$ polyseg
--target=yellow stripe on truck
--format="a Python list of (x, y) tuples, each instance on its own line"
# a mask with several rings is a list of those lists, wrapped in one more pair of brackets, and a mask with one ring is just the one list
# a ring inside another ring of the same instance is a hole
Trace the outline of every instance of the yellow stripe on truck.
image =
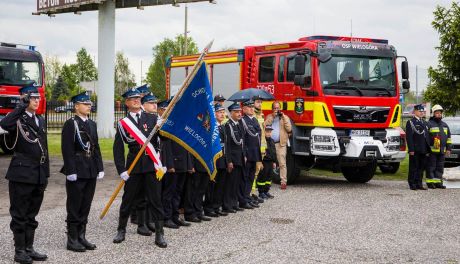
[[(389, 127), (395, 128), (400, 126), (402, 112), (402, 108), (399, 104), (397, 105), (396, 105), (394, 109), (396, 110), (397, 109), (399, 111), (394, 111), (392, 117), (391, 115), (390, 123)], [(396, 114), (398, 114), (397, 119), (395, 122), (392, 122)]]
[[(308, 102), (308, 101), (304, 103), (304, 114), (308, 114), (308, 111), (312, 113), (312, 123), (296, 123), (296, 125), (303, 126), (307, 126), (330, 127), (334, 127), (331, 116), (328, 109), (326, 104), (322, 102)], [(282, 110), (287, 111), (295, 111), (295, 101), (288, 101), (286, 102), (281, 102), (282, 106)], [(268, 111), (272, 111), (272, 105), (273, 101), (262, 101), (262, 110)]]
[[(236, 56), (234, 57), (221, 58), (211, 59), (205, 59), (205, 62), (208, 64), (215, 64), (226, 63), (237, 62), (238, 58)], [(171, 63), (171, 68), (177, 67), (181, 67), (192, 66), (194, 65), (196, 61), (194, 59), (193, 61), (177, 62), (175, 62)]]

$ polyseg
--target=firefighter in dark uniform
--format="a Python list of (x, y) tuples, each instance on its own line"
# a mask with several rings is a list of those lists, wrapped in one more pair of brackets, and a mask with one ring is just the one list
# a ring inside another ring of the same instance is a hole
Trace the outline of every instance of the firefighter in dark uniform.
[(428, 125), (430, 140), (431, 153), (429, 159), (428, 168), (426, 178), (427, 187), (433, 189), (438, 188), (443, 189), (447, 188), (443, 184), (442, 178), (444, 171), (444, 167), (445, 157), (450, 155), (452, 141), (451, 140), (451, 134), (450, 129), (446, 123), (442, 121), (443, 108), (439, 105), (435, 105), (432, 109), (433, 115), (429, 120)]
[(257, 177), (256, 185), (257, 185), (260, 198), (265, 199), (271, 199), (275, 197), (269, 193), (272, 181), (273, 171), (276, 167), (277, 160), (275, 143), (271, 137), (271, 133), (273, 129), (271, 125), (267, 125), (265, 128), (265, 137), (266, 143), (265, 154), (263, 158), (263, 164), (261, 173)]
[(243, 168), (245, 164), (245, 155), (243, 145), (244, 129), (240, 123), (241, 115), (241, 108), (239, 103), (234, 103), (227, 108), (231, 115), (225, 125), (225, 145), (226, 155), (225, 155), (227, 166), (228, 179), (227, 184), (224, 189), (223, 207), (223, 211), (229, 213), (234, 213), (237, 211), (243, 211), (244, 209), (238, 206), (238, 194), (240, 182), (243, 178)]
[[(135, 215), (136, 224), (138, 224), (139, 231), (143, 234), (148, 234), (150, 229), (151, 232), (155, 232), (154, 219), (151, 214), (149, 207), (145, 207), (145, 220), (140, 223), (137, 220), (137, 207), (131, 211), (131, 221), (134, 219), (133, 215)], [(157, 116), (157, 104), (158, 100), (152, 92), (147, 92), (141, 99), (142, 107), (145, 113)], [(165, 164), (163, 153), (161, 150), (163, 145), (160, 139), (160, 155), (162, 162), (163, 166), (167, 166)], [(142, 209), (142, 204), (147, 202), (146, 198), (142, 199), (144, 200), (139, 201), (141, 204), (139, 209)], [(164, 177), (163, 180), (164, 182)], [(166, 222), (165, 225), (166, 227)]]
[(255, 208), (259, 207), (258, 203), (259, 203), (258, 199), (253, 199), (251, 196), (252, 187), (254, 182), (257, 163), (262, 161), (261, 146), (261, 137), (262, 131), (254, 112), (254, 101), (251, 99), (243, 102), (243, 110), (244, 114), (240, 122), (244, 129), (244, 146), (247, 157), (246, 165), (244, 167), (244, 177), (240, 187), (240, 192), (242, 200), (240, 200), (240, 207), (247, 208), (251, 207)]
[(86, 227), (91, 206), (96, 187), (96, 179), (102, 179), (104, 174), (102, 158), (98, 142), (97, 127), (95, 122), (89, 119), (92, 104), (88, 92), (84, 92), (71, 98), (71, 101), (74, 105), (76, 115), (65, 122), (63, 127), (61, 141), (61, 147), (64, 164), (60, 172), (66, 175), (66, 184), (67, 200), (66, 204), (67, 216), (67, 249), (72, 251), (83, 252), (86, 250), (93, 250), (97, 247), (86, 239)]
[[(114, 159), (117, 171), (122, 179), (126, 181), (120, 207), (119, 222), (116, 235), (113, 240), (114, 243), (120, 243), (125, 240), (126, 228), (130, 212), (135, 203), (147, 199), (146, 206), (150, 207), (152, 217), (155, 223), (155, 244), (160, 247), (165, 248), (167, 244), (164, 238), (163, 221), (164, 217), (161, 199), (161, 183), (156, 177), (154, 164), (150, 157), (146, 153), (142, 154), (129, 176), (128, 169), (138, 152), (142, 147), (118, 122), (118, 127), (114, 142), (113, 149)], [(141, 107), (140, 92), (136, 89), (130, 89), (122, 95), (125, 99), (125, 103), (128, 109), (128, 113), (127, 117), (132, 123), (138, 127), (140, 132), (147, 138), (157, 123), (157, 117), (154, 115), (143, 113)], [(154, 136), (150, 143), (154, 146), (158, 147), (158, 137)], [(138, 214), (138, 222), (145, 221), (145, 214)], [(124, 144), (127, 144), (129, 151), (125, 160), (125, 148)]]
[(423, 104), (414, 105), (414, 117), (406, 122), (406, 133), (409, 156), (409, 167), (408, 178), (409, 188), (412, 190), (428, 190), (423, 186), (422, 179), (423, 181), (423, 176), (430, 151), (429, 138), (427, 123), (424, 119), (425, 111)]
[(219, 137), (223, 155), (216, 161), (216, 165), (217, 173), (214, 180), (209, 183), (205, 198), (204, 209), (205, 215), (211, 217), (226, 216), (229, 214), (221, 210), (223, 200), (223, 196), (225, 183), (228, 178), (227, 173), (227, 166), (225, 158), (225, 138), (224, 125), (222, 124), (225, 119), (225, 108), (220, 104), (216, 104), (214, 105), (216, 119), (219, 132)]
[[(163, 178), (162, 183), (162, 202), (164, 210), (164, 226), (168, 228), (176, 229), (180, 226), (172, 221), (174, 204), (173, 206), (173, 198), (176, 192), (176, 185), (177, 177), (175, 171), (174, 161), (172, 147), (172, 143), (170, 139), (164, 136), (160, 136), (160, 144), (162, 164), (167, 168), (167, 171)], [(169, 100), (165, 100), (158, 103), (158, 111), (159, 117), (161, 117), (167, 108), (169, 104)], [(160, 122), (159, 118), (158, 125)]]
[(186, 221), (196, 222), (205, 221), (209, 221), (212, 219), (204, 215), (203, 204), (204, 197), (209, 183), (209, 175), (207, 171), (203, 165), (194, 157), (192, 157), (194, 173), (188, 177), (186, 184), (187, 184), (187, 189), (190, 193), (186, 195), (186, 199), (190, 199), (185, 203), (191, 206), (184, 206), (184, 216)]
[(9, 181), (10, 213), (12, 218), (10, 226), (14, 236), (14, 244), (15, 250), (14, 261), (21, 263), (32, 263), (34, 260), (39, 261), (43, 261), (47, 259), (47, 255), (36, 252), (33, 246), (35, 233), (38, 223), (35, 218), (39, 212), (43, 199), (45, 189), (47, 185), (49, 174), (49, 162), (46, 129), (45, 121), (42, 117), (35, 114), (40, 102), (40, 95), (34, 86), (20, 88), (21, 101), (13, 111), (3, 118), (0, 122), (0, 127), (8, 132), (12, 135), (17, 135), (13, 146), (14, 152), (6, 177)]

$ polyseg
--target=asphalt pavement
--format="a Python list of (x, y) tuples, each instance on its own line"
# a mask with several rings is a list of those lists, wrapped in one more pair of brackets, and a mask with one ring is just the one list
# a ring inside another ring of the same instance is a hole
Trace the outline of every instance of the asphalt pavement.
[[(153, 237), (143, 237), (136, 234), (136, 226), (129, 224), (125, 242), (113, 245), (112, 239), (116, 231), (120, 199), (118, 198), (103, 221), (97, 218), (118, 180), (112, 162), (105, 163), (107, 177), (99, 182), (89, 221), (87, 238), (97, 245), (97, 250), (84, 253), (75, 253), (66, 250), (65, 219), (65, 196), (63, 175), (56, 173), (63, 162), (52, 159), (52, 174), (43, 207), (38, 216), (39, 226), (37, 230), (35, 248), (49, 255), (48, 263), (458, 263), (460, 259), (460, 189), (409, 191), (406, 183), (401, 181), (372, 181), (367, 184), (351, 184), (340, 178), (312, 177), (304, 176), (298, 185), (288, 186), (287, 191), (282, 191), (274, 184), (272, 192), (276, 197), (262, 204), (259, 209), (249, 210), (214, 219), (210, 222), (195, 224), (175, 230), (165, 228), (165, 235), (169, 245), (165, 250), (155, 246)], [(5, 209), (8, 203), (6, 181), (2, 179), (0, 183), (0, 227), (2, 231), (0, 238), (0, 263), (11, 263), (14, 254), (12, 236), (9, 226), (10, 217)], [(0, 163), (3, 175), (10, 158), (1, 156)]]

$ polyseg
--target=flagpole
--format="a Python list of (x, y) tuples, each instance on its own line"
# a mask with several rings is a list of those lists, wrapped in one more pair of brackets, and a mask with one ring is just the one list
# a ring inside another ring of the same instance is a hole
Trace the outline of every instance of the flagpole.
[[(190, 74), (186, 78), (177, 94), (175, 95), (165, 111), (161, 117), (161, 121), (159, 125), (155, 126), (144, 143), (142, 147), (137, 154), (135, 158), (131, 164), (127, 172), (128, 176), (134, 168), (141, 156), (144, 152), (148, 144), (156, 133), (160, 130), (163, 125), (177, 102), (185, 91), (188, 86), (195, 76), (204, 60), (204, 58), (210, 49), (214, 41), (211, 41), (203, 50), (200, 56), (197, 60)], [(116, 197), (123, 187), (126, 181), (121, 180), (117, 187), (110, 198), (100, 215), (100, 219), (103, 219), (107, 213)], [(159, 171), (157, 171), (157, 178), (160, 178), (164, 175), (158, 175)]]

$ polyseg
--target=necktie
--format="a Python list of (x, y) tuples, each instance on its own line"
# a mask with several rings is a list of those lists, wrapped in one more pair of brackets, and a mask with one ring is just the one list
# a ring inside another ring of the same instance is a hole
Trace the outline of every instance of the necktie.
[(136, 113), (136, 120), (138, 128), (140, 127), (140, 114), (138, 113)]
[(38, 127), (39, 127), (39, 123), (37, 119), (36, 118), (35, 114), (32, 114), (32, 120), (34, 121), (37, 126)]

